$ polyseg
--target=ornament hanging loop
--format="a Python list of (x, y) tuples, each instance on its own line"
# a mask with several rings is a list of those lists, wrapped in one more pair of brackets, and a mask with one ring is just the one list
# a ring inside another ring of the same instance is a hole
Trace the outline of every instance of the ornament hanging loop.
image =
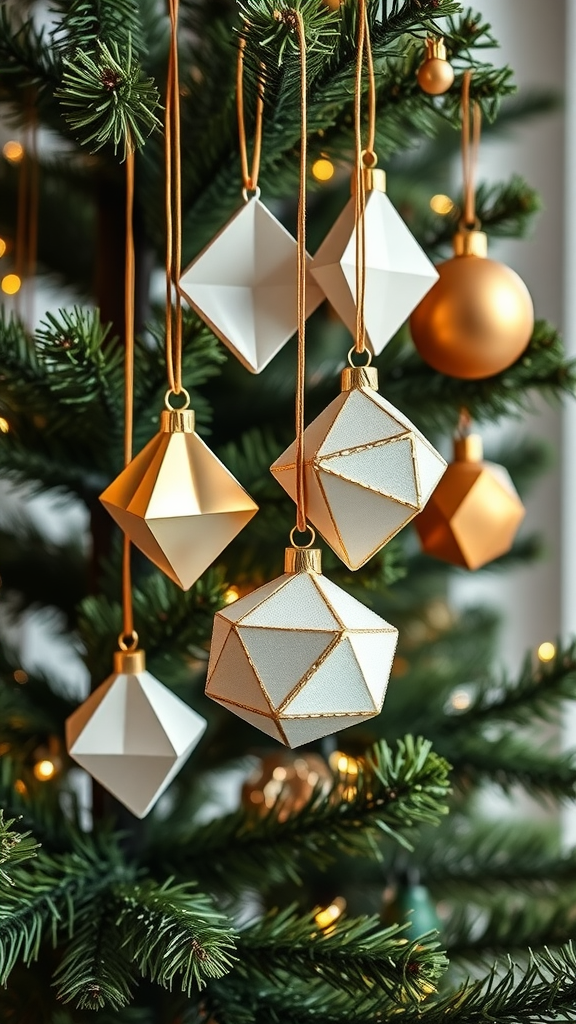
[(373, 149), (365, 149), (361, 151), (360, 158), (361, 166), (366, 169), (371, 169), (375, 168), (378, 162), (378, 157), (376, 153)]
[[(166, 391), (164, 400), (166, 408), (169, 412), (182, 411), (188, 409), (191, 401), (189, 392), (181, 386), (180, 389), (170, 388)], [(184, 404), (176, 408), (171, 405), (170, 398), (175, 395), (179, 397), (184, 397)]]
[[(350, 366), (355, 369), (370, 366), (372, 361), (372, 353), (368, 348), (363, 348), (360, 352), (357, 347), (353, 346), (348, 353), (347, 359)], [(365, 356), (365, 363), (355, 363), (353, 357), (355, 355), (361, 355)]]
[(138, 634), (134, 629), (129, 633), (120, 633), (118, 637), (118, 646), (121, 652), (129, 652), (134, 650), (137, 648), (139, 639)]
[[(258, 79), (254, 134), (254, 142), (251, 167), (249, 171), (248, 162), (247, 143), (244, 110), (244, 91), (243, 87), (244, 71), (244, 60), (246, 45), (246, 35), (242, 35), (239, 41), (237, 63), (236, 88), (236, 101), (240, 156), (243, 185), (242, 195), (246, 203), (248, 199), (248, 193), (254, 193), (258, 199), (260, 192), (257, 186), (260, 167), (264, 100), (264, 83), (262, 74)], [(264, 65), (260, 64), (261, 71), (264, 72)], [(249, 27), (246, 22), (246, 32)]]
[[(313, 547), (316, 537), (315, 530), (310, 525), (306, 523), (304, 529), (302, 529), (298, 526), (294, 526), (291, 530), (289, 535), (290, 543), (295, 550), (306, 550)], [(294, 538), (295, 533), (305, 533), (309, 531), (311, 538), (309, 542), (305, 544), (297, 544)]]
[(256, 186), (257, 187), (243, 187), (241, 192), (244, 202), (247, 203), (251, 200), (254, 199), (258, 200), (261, 195), (261, 191), (260, 187)]

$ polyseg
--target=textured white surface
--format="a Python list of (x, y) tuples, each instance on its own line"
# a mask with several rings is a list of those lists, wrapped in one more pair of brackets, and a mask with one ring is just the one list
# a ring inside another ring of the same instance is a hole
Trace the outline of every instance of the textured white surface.
[(137, 674), (117, 674), (110, 676), (66, 722), (67, 745), (70, 756), (107, 789), (137, 817), (142, 818), (149, 812), (188, 758), (206, 728), (206, 721), (149, 673), (145, 671)]
[[(297, 242), (259, 199), (254, 197), (240, 209), (183, 273), (180, 282), (181, 294), (249, 371), (258, 373), (265, 367), (295, 332), (297, 328)], [(313, 278), (309, 275), (306, 309), (308, 317), (324, 298)]]
[[(365, 321), (369, 346), (376, 355), (380, 353), (438, 278), (437, 271), (410, 232), (385, 193), (372, 191), (366, 195), (365, 228), (366, 260)], [(313, 260), (312, 273), (324, 293), (353, 335), (356, 328), (356, 259), (355, 200), (351, 198), (320, 247)]]

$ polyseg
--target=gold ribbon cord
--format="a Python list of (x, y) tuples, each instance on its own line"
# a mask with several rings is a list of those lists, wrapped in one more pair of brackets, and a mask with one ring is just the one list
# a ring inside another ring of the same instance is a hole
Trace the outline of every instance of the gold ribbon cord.
[(472, 72), (467, 70), (463, 77), (461, 105), (462, 127), (462, 155), (464, 206), (461, 227), (472, 229), (479, 226), (476, 215), (475, 200), (475, 177), (481, 133), (481, 108), (477, 100), (470, 104), (470, 87)]
[[(355, 201), (356, 294), (356, 333), (354, 349), (359, 355), (366, 351), (365, 305), (366, 271), (365, 211), (366, 206), (364, 169), (374, 167), (378, 159), (374, 150), (376, 122), (376, 93), (373, 57), (371, 47), (368, 17), (365, 0), (358, 0), (357, 18), (358, 27), (354, 103), (355, 145), (355, 174), (356, 178)], [(368, 76), (368, 136), (365, 148), (362, 139), (362, 82), (364, 53), (366, 57)]]
[(254, 145), (252, 157), (252, 166), (249, 172), (244, 108), (244, 92), (243, 88), (244, 68), (244, 60), (246, 45), (246, 36), (241, 36), (239, 42), (237, 63), (236, 86), (236, 100), (240, 155), (243, 185), (246, 193), (257, 190), (261, 154), (264, 96), (264, 82), (262, 76), (259, 80), (256, 105), (254, 135)]
[[(181, 152), (179, 72), (178, 61), (178, 24), (179, 0), (168, 0), (171, 27), (165, 111), (165, 191), (166, 239), (166, 360), (169, 391), (178, 395), (182, 390), (182, 327), (181, 298), (178, 287), (181, 270), (182, 233), (181, 214)], [(174, 308), (172, 301), (173, 286), (175, 286)]]

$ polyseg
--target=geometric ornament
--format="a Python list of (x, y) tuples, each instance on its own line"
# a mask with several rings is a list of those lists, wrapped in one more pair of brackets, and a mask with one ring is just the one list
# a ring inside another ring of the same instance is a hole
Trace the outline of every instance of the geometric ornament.
[(397, 630), (321, 574), (321, 552), (317, 549), (286, 549), (285, 574), (241, 599), (215, 615), (205, 694), (260, 730), (291, 748), (366, 721), (381, 712), (398, 638)]
[(198, 742), (206, 727), (206, 721), (145, 670), (144, 651), (137, 650), (115, 653), (115, 671), (66, 721), (67, 749), (72, 758), (138, 818), (145, 817), (179, 771)]
[(509, 551), (525, 514), (525, 510), (507, 472), (502, 466), (482, 461), (482, 443), (479, 435), (470, 435), (455, 442), (455, 461), (451, 463), (423, 513), (414, 521), (423, 549), (426, 553), (444, 561), (472, 570), (477, 569)]
[[(367, 191), (364, 217), (365, 235), (365, 299), (364, 308), (367, 347), (376, 355), (380, 353), (438, 278), (438, 273), (407, 227), (384, 191), (379, 191), (382, 172), (377, 178), (374, 171), (372, 191)], [(354, 335), (356, 328), (356, 250), (355, 199), (351, 198), (313, 258), (312, 275), (350, 332)]]
[[(445, 470), (446, 462), (414, 425), (377, 392), (377, 371), (371, 367), (351, 367), (342, 372), (342, 392), (304, 431), (304, 465), (307, 517), (348, 568), (355, 570), (362, 566), (424, 508)], [(296, 500), (296, 446), (295, 441), (271, 467), (272, 474), (292, 498)]]
[[(250, 372), (259, 373), (292, 336), (297, 328), (297, 242), (257, 197), (252, 197), (234, 216), (186, 269), (181, 278), (179, 288), (181, 295)], [(322, 292), (308, 274), (306, 316), (310, 315), (323, 300)]]
[(194, 413), (189, 410), (162, 411), (160, 430), (103, 493), (100, 500), (133, 544), (185, 591), (190, 587), (255, 514), (259, 507), (194, 431)]

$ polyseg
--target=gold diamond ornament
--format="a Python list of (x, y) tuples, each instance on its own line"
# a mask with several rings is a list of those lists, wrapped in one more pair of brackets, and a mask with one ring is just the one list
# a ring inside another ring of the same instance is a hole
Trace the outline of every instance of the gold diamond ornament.
[[(259, 199), (257, 194), (244, 205), (185, 270), (180, 281), (179, 290), (184, 298), (248, 370), (259, 374), (297, 330), (297, 242)], [(306, 316), (310, 315), (323, 300), (323, 294), (310, 274), (306, 298)]]
[[(348, 367), (342, 372), (342, 393), (309, 425), (304, 434), (305, 483), (307, 517), (343, 562), (352, 570), (360, 568), (424, 508), (446, 468), (446, 462), (430, 443), (409, 420), (377, 392), (378, 383), (377, 370), (372, 367)], [(271, 466), (271, 473), (292, 498), (296, 501), (296, 441)]]
[(177, 774), (199, 741), (206, 727), (206, 721), (145, 670), (144, 651), (116, 652), (113, 674), (66, 720), (66, 735), (68, 752), (73, 759), (138, 818), (145, 817)]
[(257, 512), (258, 507), (237, 481), (194, 431), (194, 413), (189, 410), (162, 411), (160, 431), (130, 463), (100, 497), (103, 504), (133, 544), (185, 591), (190, 587)]
[[(414, 238), (386, 194), (386, 175), (381, 169), (364, 168), (366, 199), (364, 219), (365, 239), (365, 296), (364, 313), (368, 346), (374, 354), (379, 354), (438, 279), (438, 272)], [(354, 335), (356, 327), (356, 250), (355, 199), (351, 198), (314, 256), (311, 271), (314, 278), (350, 332)]]
[(286, 549), (285, 574), (215, 614), (205, 694), (268, 735), (292, 748), (363, 722), (378, 715), (382, 709), (398, 638), (398, 630), (327, 579), (321, 572), (321, 552), (317, 549)]

